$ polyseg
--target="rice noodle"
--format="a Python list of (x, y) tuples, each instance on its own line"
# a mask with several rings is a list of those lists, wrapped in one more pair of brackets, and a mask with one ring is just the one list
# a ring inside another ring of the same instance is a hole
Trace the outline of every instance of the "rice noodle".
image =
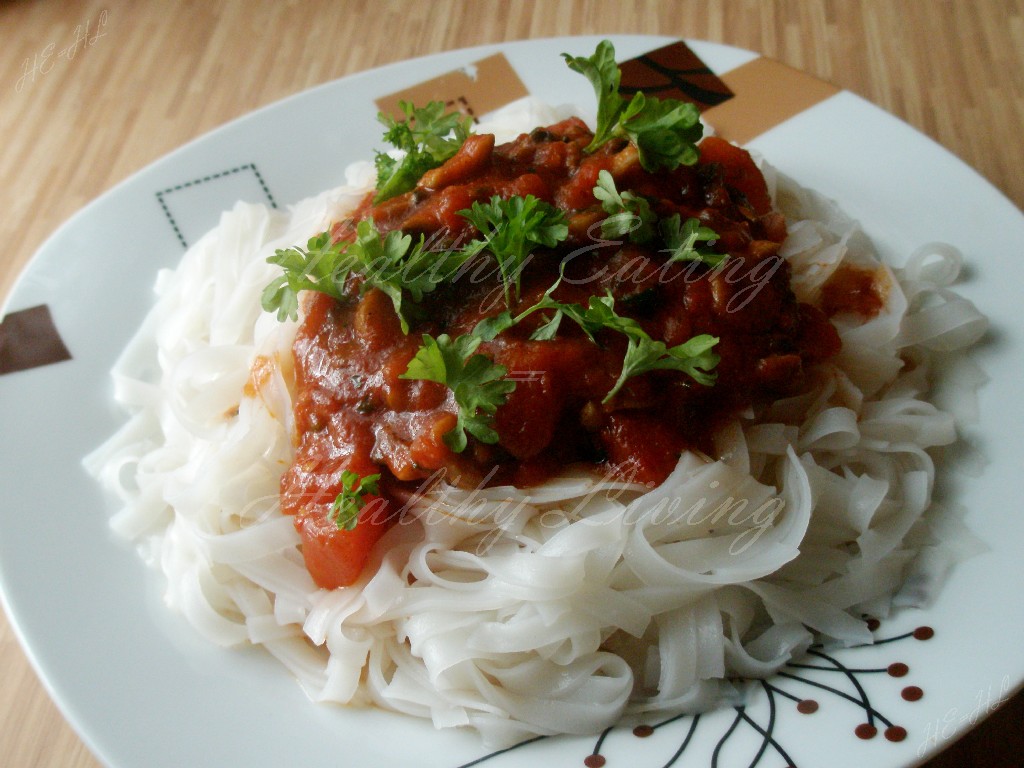
[[(123, 505), (111, 522), (166, 578), (165, 600), (214, 643), (262, 645), (285, 665), (317, 702), (368, 703), (432, 720), (437, 727), (470, 726), (492, 744), (506, 744), (533, 734), (594, 733), (628, 713), (706, 709), (740, 695), (727, 678), (768, 676), (818, 639), (841, 645), (871, 642), (862, 615), (884, 616), (894, 605), (926, 604), (951, 563), (973, 552), (955, 511), (931, 503), (936, 469), (928, 449), (953, 444), (983, 376), (948, 355), (975, 342), (986, 329), (985, 317), (949, 288), (959, 274), (961, 256), (948, 245), (932, 244), (912, 255), (901, 271), (880, 264), (866, 236), (834, 204), (765, 168), (791, 233), (783, 248), (799, 300), (816, 303), (826, 280), (843, 263), (880, 269), (889, 283), (887, 306), (872, 319), (838, 316), (843, 353), (812, 372), (806, 391), (742, 415), (718, 437), (719, 460), (686, 453), (665, 483), (653, 490), (572, 470), (539, 488), (437, 489), (410, 504), (407, 516), (386, 534), (357, 585), (332, 591), (318, 590), (303, 566), (298, 535), (278, 507), (278, 481), (293, 455), (291, 343), (297, 328), (260, 311), (260, 292), (276, 275), (266, 256), (317, 234), (355, 205), (374, 179), (366, 163), (349, 168), (347, 185), (282, 211), (241, 203), (186, 254), (180, 266), (157, 277), (157, 303), (113, 369), (115, 397), (132, 416), (85, 464)], [(514, 129), (555, 117), (535, 104), (503, 117)], [(256, 361), (270, 361), (266, 377), (249, 373)], [(956, 414), (937, 406), (957, 402)]]

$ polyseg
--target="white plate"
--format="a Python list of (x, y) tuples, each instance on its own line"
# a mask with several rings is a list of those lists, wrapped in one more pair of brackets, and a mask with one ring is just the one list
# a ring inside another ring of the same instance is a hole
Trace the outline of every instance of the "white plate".
[[(337, 184), (348, 161), (369, 157), (380, 136), (373, 99), (502, 50), (533, 94), (552, 103), (591, 98), (585, 83), (561, 64), (560, 52), (589, 53), (597, 37), (504, 44), (441, 54), (367, 72), (305, 92), (221, 128), (148, 167), (80, 212), (49, 240), (23, 274), (7, 304), (8, 312), (47, 303), (74, 360), (0, 377), (0, 421), (5, 455), (0, 465), (0, 584), (8, 612), (36, 668), (65, 715), (101, 760), (116, 768), (203, 766), (465, 766), (588, 765), (629, 766), (907, 766), (940, 749), (1014, 692), (1024, 679), (1024, 603), (1019, 592), (1024, 575), (1024, 517), (1019, 508), (1022, 475), (1020, 373), (1024, 366), (1018, 292), (1023, 279), (1024, 216), (975, 172), (909, 127), (849, 93), (835, 95), (764, 134), (751, 143), (782, 171), (832, 197), (862, 222), (885, 256), (899, 264), (916, 245), (940, 239), (961, 247), (971, 268), (961, 290), (989, 315), (994, 329), (978, 358), (992, 380), (983, 390), (981, 422), (970, 437), (990, 460), (980, 479), (949, 479), (950, 492), (969, 507), (968, 524), (991, 550), (959, 566), (932, 609), (903, 612), (875, 632), (890, 642), (806, 661), (817, 670), (796, 665), (755, 693), (748, 707), (676, 719), (642, 737), (623, 727), (592, 738), (545, 738), (493, 756), (472, 733), (436, 733), (429, 724), (374, 710), (350, 710), (310, 704), (284, 669), (263, 653), (215, 649), (162, 607), (156, 577), (106, 527), (111, 504), (80, 468), (80, 458), (111, 433), (121, 418), (112, 402), (109, 368), (150, 305), (153, 277), (239, 198), (283, 204)], [(749, 60), (754, 54), (713, 44), (692, 43), (695, 52), (719, 74)], [(671, 42), (666, 38), (614, 37), (620, 60)], [(854, 729), (871, 722), (879, 733), (872, 739), (858, 738)], [(921, 625), (935, 629), (926, 643), (908, 634)], [(815, 699), (818, 712), (802, 715), (796, 701)], [(898, 742), (884, 737), (889, 724), (907, 729)], [(886, 672), (894, 662), (908, 665), (902, 678)], [(902, 695), (912, 685), (924, 696), (909, 702)]]

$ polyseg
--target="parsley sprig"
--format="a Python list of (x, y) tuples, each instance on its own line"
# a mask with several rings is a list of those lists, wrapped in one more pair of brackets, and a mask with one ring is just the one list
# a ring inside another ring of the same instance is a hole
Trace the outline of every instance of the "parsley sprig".
[(601, 202), (603, 210), (609, 215), (602, 221), (601, 232), (602, 237), (609, 240), (619, 237), (629, 237), (630, 241), (639, 244), (646, 243), (655, 237), (657, 217), (646, 198), (630, 191), (618, 192), (614, 179), (608, 170), (600, 170), (597, 183), (593, 190), (595, 197)]
[(608, 329), (625, 335), (628, 341), (621, 371), (616, 382), (603, 399), (602, 404), (611, 401), (630, 378), (655, 370), (675, 370), (685, 373), (702, 385), (712, 386), (717, 378), (713, 371), (721, 358), (710, 350), (719, 342), (719, 338), (706, 334), (695, 336), (682, 344), (670, 348), (663, 342), (652, 339), (636, 320), (620, 315), (615, 311), (613, 294), (609, 291), (603, 296), (591, 296), (585, 311), (578, 305), (568, 305), (563, 308), (565, 315), (579, 324), (592, 340), (598, 329)]
[(669, 262), (688, 261), (700, 261), (714, 268), (727, 259), (728, 255), (715, 252), (707, 248), (698, 248), (699, 244), (712, 245), (719, 237), (713, 229), (701, 225), (697, 218), (689, 218), (682, 223), (678, 213), (659, 221), (659, 229), (669, 254)]
[(702, 385), (712, 386), (717, 378), (713, 371), (721, 358), (711, 350), (720, 340), (708, 334), (697, 335), (682, 344), (670, 347), (663, 342), (652, 339), (636, 320), (618, 314), (615, 310), (615, 299), (609, 290), (604, 296), (591, 296), (586, 307), (576, 303), (562, 303), (551, 295), (560, 283), (561, 277), (536, 303), (514, 317), (508, 310), (483, 320), (474, 327), (473, 335), (489, 341), (535, 312), (546, 309), (554, 311), (550, 319), (535, 330), (529, 337), (533, 340), (547, 340), (555, 337), (562, 318), (567, 318), (578, 325), (589, 338), (596, 343), (596, 333), (605, 329), (624, 334), (628, 340), (620, 376), (601, 402), (607, 403), (616, 395), (630, 378), (654, 370), (675, 370), (685, 373)]
[(278, 321), (298, 318), (298, 293), (303, 290), (311, 290), (326, 293), (339, 300), (343, 298), (345, 282), (350, 271), (349, 260), (345, 254), (346, 242), (333, 243), (329, 232), (324, 232), (309, 239), (305, 248), (297, 247), (277, 250), (273, 256), (267, 258), (267, 262), (282, 267), (284, 273), (266, 286), (261, 296), (261, 305), (265, 311), (277, 313)]
[(537, 302), (515, 316), (508, 310), (482, 320), (473, 328), (473, 335), (490, 342), (501, 333), (523, 321), (528, 316), (542, 310), (552, 310), (551, 317), (530, 334), (530, 340), (550, 340), (555, 338), (563, 318), (567, 318), (578, 325), (592, 342), (598, 343), (594, 335), (604, 327), (622, 331), (626, 326), (640, 328), (633, 319), (614, 315), (614, 299), (609, 292), (603, 296), (590, 296), (587, 308), (577, 303), (565, 303), (554, 298), (553, 293), (561, 283), (561, 276), (542, 296)]
[(660, 100), (638, 92), (630, 99), (623, 98), (619, 92), (621, 73), (615, 59), (615, 51), (610, 41), (604, 39), (590, 57), (577, 57), (566, 53), (562, 54), (571, 69), (584, 75), (591, 82), (597, 96), (598, 106), (595, 136), (585, 151), (592, 152), (615, 137), (626, 137), (637, 146), (641, 165), (648, 171), (694, 164), (699, 156), (696, 145), (703, 133), (698, 110), (693, 104), (670, 99)]
[(601, 170), (593, 193), (602, 204), (603, 210), (610, 215), (602, 221), (601, 236), (609, 240), (618, 237), (628, 237), (633, 242), (639, 244), (649, 243), (659, 234), (669, 255), (669, 262), (688, 261), (699, 261), (713, 267), (719, 265), (728, 258), (728, 254), (721, 254), (698, 245), (713, 245), (719, 236), (712, 228), (701, 225), (699, 219), (691, 217), (683, 221), (678, 213), (662, 219), (655, 214), (646, 198), (631, 191), (618, 192), (614, 178), (607, 170)]
[(697, 335), (680, 345), (669, 347), (663, 342), (652, 339), (643, 331), (637, 334), (627, 333), (629, 339), (621, 372), (615, 384), (601, 402), (606, 403), (614, 397), (629, 378), (654, 370), (673, 370), (685, 373), (702, 385), (713, 386), (717, 376), (713, 371), (721, 358), (711, 350), (720, 340), (708, 334)]
[(350, 273), (355, 272), (363, 276), (360, 295), (372, 288), (379, 288), (391, 299), (404, 333), (408, 333), (410, 315), (415, 315), (415, 309), (407, 306), (404, 301), (407, 294), (416, 305), (440, 285), (451, 280), (465, 262), (475, 254), (469, 249), (428, 250), (422, 235), (414, 242), (413, 237), (395, 229), (383, 237), (370, 218), (358, 222), (355, 241), (331, 242), (329, 231), (309, 240), (306, 248), (280, 249), (266, 260), (283, 268), (283, 274), (266, 287), (262, 296), (262, 306), (267, 311), (276, 311), (280, 320), (298, 318), (298, 291), (313, 290), (326, 293), (339, 300), (345, 300), (345, 282)]
[(592, 340), (597, 330), (608, 329), (625, 335), (628, 341), (621, 371), (616, 382), (603, 399), (601, 403), (609, 403), (621, 389), (629, 378), (654, 370), (676, 370), (687, 374), (699, 383), (711, 387), (717, 378), (713, 371), (719, 361), (719, 356), (710, 351), (720, 340), (708, 334), (698, 335), (677, 346), (669, 347), (663, 342), (652, 339), (636, 320), (620, 315), (615, 311), (613, 294), (609, 291), (603, 296), (590, 296), (586, 310), (577, 304), (565, 305), (561, 308), (565, 316), (576, 322)]
[(482, 341), (481, 337), (471, 334), (463, 334), (452, 340), (446, 333), (435, 338), (424, 333), (422, 345), (400, 378), (434, 381), (446, 385), (453, 392), (458, 409), (456, 426), (444, 436), (445, 442), (452, 451), (460, 454), (468, 444), (467, 432), (486, 444), (495, 444), (500, 437), (493, 427), (493, 416), (499, 406), (505, 403), (508, 395), (515, 389), (515, 382), (505, 379), (508, 369), (476, 351)]
[(512, 306), (512, 293), (519, 299), (521, 275), (531, 253), (537, 247), (552, 248), (568, 237), (568, 228), (564, 214), (556, 208), (532, 195), (516, 196), (504, 200), (494, 195), (488, 203), (474, 202), (471, 208), (459, 211), (481, 234), (483, 238), (472, 241), (467, 248), (478, 251), (485, 248), (494, 256), (499, 268), (506, 306)]
[(413, 189), (424, 173), (442, 164), (456, 153), (468, 135), (472, 119), (457, 112), (446, 113), (443, 102), (433, 101), (419, 109), (409, 102), (399, 101), (399, 107), (406, 116), (404, 120), (397, 120), (381, 111), (377, 118), (387, 129), (383, 139), (406, 154), (399, 160), (383, 152), (377, 152), (375, 159), (377, 174), (377, 194), (373, 202), (378, 203)]
[(361, 477), (356, 473), (349, 470), (343, 470), (341, 475), (342, 489), (333, 503), (328, 517), (334, 520), (339, 530), (346, 530), (350, 531), (356, 528), (360, 512), (366, 504), (366, 495), (379, 495), (378, 482), (380, 478), (379, 473)]
[(403, 333), (409, 334), (409, 317), (416, 310), (407, 308), (403, 300), (407, 292), (415, 304), (419, 304), (426, 295), (451, 278), (472, 254), (469, 250), (453, 249), (431, 251), (427, 249), (422, 234), (415, 243), (412, 236), (394, 229), (383, 238), (371, 219), (365, 219), (357, 224), (357, 238), (344, 252), (350, 259), (349, 267), (363, 275), (365, 280), (361, 288), (362, 294), (374, 286), (388, 295), (400, 320)]

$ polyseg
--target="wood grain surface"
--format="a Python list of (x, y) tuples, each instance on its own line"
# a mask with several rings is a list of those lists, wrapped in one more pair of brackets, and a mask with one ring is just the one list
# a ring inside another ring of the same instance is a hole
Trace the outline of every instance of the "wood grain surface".
[[(0, 1), (0, 298), (7, 295), (18, 273), (54, 229), (92, 199), (167, 152), (225, 122), (310, 86), (394, 61), (476, 44), (575, 34), (647, 33), (713, 40), (757, 51), (856, 93), (907, 121), (965, 160), (1022, 208), (1024, 197), (1024, 0), (698, 0), (611, 2), (583, 0), (481, 0), (282, 2), (78, 2)], [(66, 723), (36, 677), (5, 618), (0, 615), (0, 766), (84, 768), (99, 765)], [(926, 765), (930, 768), (1019, 765), (1024, 748), (1024, 699), (1018, 695), (969, 735)]]

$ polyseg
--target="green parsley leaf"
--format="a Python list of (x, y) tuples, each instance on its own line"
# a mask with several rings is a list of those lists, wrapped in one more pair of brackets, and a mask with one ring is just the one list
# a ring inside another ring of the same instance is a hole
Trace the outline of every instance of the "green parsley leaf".
[(728, 258), (727, 254), (722, 254), (706, 249), (697, 248), (699, 243), (713, 244), (718, 238), (718, 234), (713, 230), (700, 224), (699, 220), (691, 217), (681, 224), (680, 214), (675, 214), (659, 221), (659, 229), (670, 256), (668, 262), (685, 261), (700, 261), (713, 267), (719, 265)]
[(614, 179), (607, 170), (601, 170), (593, 191), (596, 198), (602, 202), (602, 207), (609, 215), (602, 223), (601, 235), (606, 239), (628, 236), (631, 241), (640, 244), (648, 242), (654, 238), (656, 232), (660, 234), (669, 253), (669, 262), (680, 261), (701, 261), (711, 266), (717, 266), (729, 256), (697, 247), (699, 243), (713, 244), (718, 238), (718, 234), (710, 228), (702, 226), (698, 219), (690, 217), (682, 224), (680, 214), (675, 214), (664, 219), (658, 219), (645, 198), (630, 191), (618, 193)]
[(588, 331), (583, 316), (585, 311), (579, 304), (565, 304), (554, 299), (552, 295), (561, 282), (562, 276), (546, 291), (539, 301), (516, 316), (507, 310), (482, 320), (474, 327), (472, 334), (486, 341), (491, 341), (499, 334), (512, 327), (534, 312), (546, 309), (555, 309), (552, 316), (529, 336), (531, 340), (550, 340), (555, 338), (562, 319), (568, 314), (581, 325), (593, 341), (593, 335)]
[(619, 92), (621, 73), (615, 61), (614, 47), (609, 40), (603, 40), (598, 45), (593, 56), (585, 58), (562, 54), (569, 68), (584, 75), (594, 87), (598, 103), (597, 118), (594, 138), (584, 150), (591, 153), (613, 138), (626, 137), (637, 146), (641, 164), (645, 170), (652, 171), (662, 168), (672, 170), (681, 164), (692, 165), (699, 159), (696, 143), (701, 138), (703, 130), (699, 118), (699, 111), (693, 104), (669, 99), (661, 100), (638, 93), (628, 100), (623, 98)]
[(622, 120), (621, 129), (638, 148), (641, 165), (648, 171), (664, 168), (671, 170), (681, 165), (694, 165), (700, 157), (696, 144), (703, 136), (703, 128), (699, 119), (699, 111), (694, 104), (670, 99), (660, 100), (655, 97), (647, 97), (641, 92), (635, 95), (630, 104), (630, 116)]
[(578, 323), (592, 339), (597, 331), (605, 328), (619, 332), (631, 337), (646, 335), (639, 323), (631, 318), (620, 316), (614, 310), (615, 299), (609, 289), (605, 296), (591, 296), (588, 303), (588, 307), (578, 318), (574, 312), (569, 312), (569, 317)]
[(614, 47), (610, 41), (604, 39), (598, 45), (593, 55), (588, 58), (572, 56), (566, 53), (562, 55), (570, 69), (584, 75), (591, 83), (597, 96), (598, 108), (594, 138), (585, 150), (592, 152), (612, 138), (618, 125), (619, 120), (626, 106), (626, 102), (619, 94), (621, 72), (615, 60)]
[(381, 112), (377, 118), (387, 129), (383, 139), (406, 154), (398, 160), (383, 152), (376, 152), (375, 163), (377, 171), (377, 193), (373, 203), (378, 203), (413, 189), (425, 172), (439, 166), (455, 154), (468, 136), (472, 119), (457, 112), (446, 113), (443, 102), (434, 101), (419, 109), (409, 102), (400, 101), (399, 105), (406, 117), (401, 121)]
[(520, 293), (520, 276), (531, 252), (538, 246), (551, 248), (568, 237), (568, 228), (564, 214), (553, 206), (531, 195), (524, 197), (515, 196), (505, 200), (493, 195), (489, 203), (474, 202), (471, 208), (459, 211), (481, 234), (484, 238), (471, 241), (469, 248), (479, 250), (486, 248), (496, 258), (501, 276), (506, 306), (511, 306), (513, 290), (518, 301)]
[(682, 344), (668, 349), (663, 342), (653, 340), (636, 320), (616, 314), (614, 307), (614, 298), (609, 291), (604, 297), (592, 296), (586, 311), (578, 319), (572, 312), (566, 312), (569, 317), (579, 323), (592, 339), (597, 330), (605, 328), (627, 335), (628, 342), (621, 372), (615, 384), (602, 401), (606, 403), (613, 398), (629, 378), (651, 370), (668, 369), (685, 372), (700, 383), (710, 386), (715, 382), (715, 375), (709, 372), (719, 363), (719, 357), (709, 350), (718, 343), (719, 339), (706, 334), (694, 337)]
[(267, 258), (268, 262), (282, 267), (285, 273), (273, 281), (264, 289), (260, 300), (264, 310), (270, 312), (276, 311), (279, 321), (298, 318), (298, 293), (302, 290), (314, 290), (329, 294), (337, 299), (343, 299), (344, 284), (351, 269), (351, 261), (345, 253), (346, 242), (331, 243), (330, 232), (324, 232), (308, 240), (306, 248), (297, 247), (277, 250), (273, 256)]
[(712, 386), (716, 377), (712, 372), (719, 362), (719, 356), (710, 351), (720, 340), (707, 334), (698, 335), (679, 345), (669, 348), (662, 342), (653, 340), (636, 320), (619, 315), (614, 309), (615, 299), (609, 290), (604, 296), (590, 296), (586, 309), (577, 303), (562, 303), (551, 296), (560, 283), (561, 277), (537, 302), (516, 316), (507, 311), (481, 321), (473, 330), (473, 336), (490, 340), (536, 311), (544, 309), (555, 309), (552, 318), (536, 329), (530, 338), (534, 340), (549, 340), (554, 338), (561, 320), (567, 318), (576, 323), (592, 341), (603, 328), (627, 335), (628, 341), (622, 369), (616, 382), (602, 401), (607, 402), (617, 394), (629, 378), (653, 370), (676, 370), (686, 373), (701, 384)]
[(364, 276), (365, 280), (361, 288), (362, 294), (374, 286), (388, 295), (400, 320), (403, 333), (408, 333), (409, 328), (408, 321), (403, 311), (403, 273), (406, 263), (406, 256), (412, 244), (412, 237), (397, 230), (391, 231), (383, 239), (371, 219), (364, 219), (358, 223), (356, 240), (348, 246), (347, 255), (351, 258), (354, 269)]
[(619, 193), (611, 173), (606, 170), (600, 170), (593, 192), (596, 198), (601, 201), (603, 210), (610, 215), (602, 221), (601, 232), (602, 237), (607, 240), (628, 236), (631, 241), (638, 244), (646, 243), (654, 238), (656, 232), (655, 225), (657, 218), (646, 198), (629, 191)]
[(279, 320), (298, 318), (298, 291), (314, 290), (326, 293), (339, 300), (343, 300), (345, 280), (354, 271), (364, 277), (361, 293), (376, 287), (389, 296), (399, 318), (403, 332), (408, 334), (410, 318), (416, 311), (403, 302), (408, 295), (416, 305), (440, 285), (451, 280), (466, 261), (474, 257), (479, 249), (469, 248), (432, 251), (427, 248), (422, 234), (415, 243), (411, 236), (395, 229), (383, 237), (369, 217), (357, 223), (355, 241), (331, 243), (329, 231), (309, 240), (306, 249), (294, 248), (279, 251), (267, 261), (283, 267), (285, 273), (270, 283), (262, 294), (262, 306), (267, 311), (277, 311)]
[(362, 478), (356, 473), (349, 470), (344, 470), (341, 475), (342, 489), (333, 503), (329, 514), (336, 524), (339, 530), (355, 530), (359, 515), (366, 503), (365, 496), (370, 495), (379, 495), (378, 482), (381, 474), (373, 474)]
[(499, 406), (506, 402), (508, 394), (515, 390), (515, 382), (504, 379), (508, 369), (495, 363), (485, 355), (475, 352), (483, 339), (473, 334), (463, 334), (453, 340), (445, 333), (436, 338), (424, 333), (423, 344), (399, 378), (435, 381), (448, 386), (453, 392), (459, 409), (456, 426), (444, 436), (445, 443), (456, 453), (462, 452), (468, 445), (467, 432), (484, 443), (493, 444), (498, 441), (498, 434), (493, 428), (493, 416)]
[(450, 279), (472, 254), (471, 250), (450, 249), (442, 251), (430, 251), (425, 248), (423, 235), (414, 245), (412, 236), (397, 230), (390, 231), (383, 238), (371, 219), (363, 219), (357, 226), (357, 239), (347, 247), (346, 255), (351, 259), (351, 269), (365, 276), (362, 293), (374, 286), (390, 297), (404, 333), (409, 333), (409, 311), (402, 302), (407, 291), (415, 303), (421, 302), (425, 295), (433, 291), (442, 283)]
[(535, 330), (530, 336), (530, 340), (551, 340), (555, 338), (562, 320), (566, 313), (560, 305), (549, 319), (535, 329)]
[(522, 315), (515, 317), (507, 310), (496, 315), (484, 318), (483, 320), (479, 321), (472, 331), (472, 335), (484, 341), (491, 341), (504, 331), (512, 327), (524, 317), (526, 313)]
[(710, 387), (715, 383), (716, 375), (712, 372), (721, 358), (710, 350), (718, 343), (719, 338), (704, 334), (693, 337), (684, 343), (668, 349), (663, 342), (651, 339), (647, 334), (630, 334), (621, 374), (615, 384), (602, 401), (606, 403), (614, 397), (629, 378), (653, 370), (674, 370), (686, 373), (699, 383)]

